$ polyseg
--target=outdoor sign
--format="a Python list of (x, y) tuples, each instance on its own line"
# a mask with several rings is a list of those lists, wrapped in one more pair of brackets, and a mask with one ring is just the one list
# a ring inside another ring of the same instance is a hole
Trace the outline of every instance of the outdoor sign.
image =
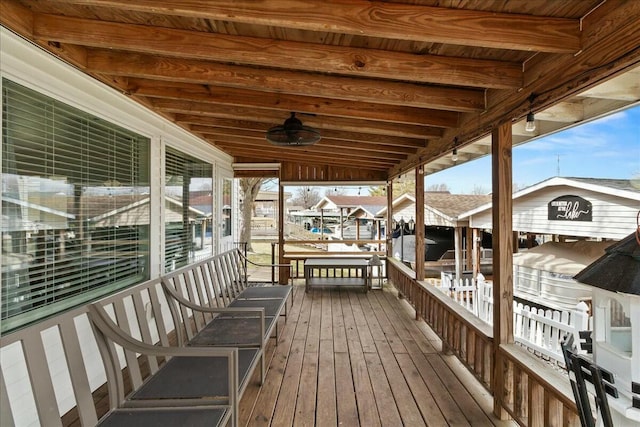
[(564, 195), (552, 200), (548, 205), (548, 220), (575, 221), (592, 221), (592, 204), (588, 201), (581, 197), (573, 195)]

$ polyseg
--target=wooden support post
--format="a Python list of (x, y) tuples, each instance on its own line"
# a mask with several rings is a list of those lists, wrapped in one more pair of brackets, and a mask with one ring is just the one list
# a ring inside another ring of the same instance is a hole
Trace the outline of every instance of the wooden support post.
[(481, 244), (479, 236), (479, 230), (473, 227), (472, 232), (472, 267), (474, 278), (480, 273), (480, 268)]
[(493, 342), (494, 364), (493, 380), (494, 414), (501, 419), (508, 419), (508, 414), (503, 405), (503, 401), (511, 395), (510, 389), (513, 385), (499, 348), (501, 344), (513, 343), (513, 279), (512, 188), (512, 127), (510, 122), (505, 122), (492, 131), (492, 212), (493, 234), (493, 290), (494, 302), (493, 325)]
[[(425, 279), (425, 270), (424, 266), (425, 254), (424, 209), (425, 204), (424, 195), (424, 167), (421, 165), (415, 169), (415, 188), (416, 194), (415, 213), (416, 217), (415, 228), (415, 274), (416, 280), (421, 281)], [(418, 315), (416, 311), (416, 318)]]
[(387, 201), (387, 213), (385, 233), (386, 243), (386, 254), (387, 258), (391, 258), (393, 255), (392, 240), (393, 228), (392, 230), (393, 216), (393, 212), (392, 208), (393, 198), (392, 191), (393, 193), (393, 186), (392, 181), (388, 181), (386, 189)]
[(455, 272), (455, 278), (459, 281), (462, 277), (462, 253), (461, 232), (461, 228), (455, 225), (454, 230), (454, 250)]
[[(284, 229), (285, 225), (284, 216), (284, 190), (280, 180), (279, 179), (278, 191), (279, 189), (278, 200), (278, 264), (285, 264), (284, 256), (285, 254), (284, 247)], [(279, 267), (279, 278), (278, 282), (281, 284), (287, 284), (289, 279), (290, 269), (283, 267)]]
[(472, 271), (473, 269), (473, 260), (472, 256), (474, 244), (474, 241), (471, 228), (468, 225), (465, 229), (466, 232), (465, 237), (465, 252), (466, 256), (465, 259), (466, 261), (465, 266), (465, 270)]

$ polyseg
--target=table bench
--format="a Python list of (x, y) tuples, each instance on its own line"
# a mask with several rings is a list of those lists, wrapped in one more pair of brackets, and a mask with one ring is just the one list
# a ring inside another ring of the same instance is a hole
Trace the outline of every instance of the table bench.
[(370, 287), (369, 276), (369, 264), (367, 259), (363, 258), (328, 258), (321, 258), (307, 259), (304, 264), (305, 290), (307, 293), (312, 287), (333, 286), (339, 286), (362, 287), (366, 293)]

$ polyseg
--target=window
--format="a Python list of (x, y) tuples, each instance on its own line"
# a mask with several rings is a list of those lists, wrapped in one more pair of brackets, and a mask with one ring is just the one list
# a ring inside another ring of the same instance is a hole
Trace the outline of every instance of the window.
[[(609, 300), (609, 325), (607, 339), (608, 343), (621, 352), (626, 353), (630, 356), (632, 351), (632, 329), (629, 312), (628, 300), (621, 302), (613, 298)], [(623, 302), (627, 303), (623, 306)]]
[(149, 193), (149, 139), (5, 79), (2, 88), (3, 121), (2, 148), (2, 332), (14, 329), (118, 289), (140, 282), (148, 277)]
[(212, 217), (213, 193), (212, 165), (196, 159), (171, 148), (167, 148), (165, 163), (166, 167), (165, 186), (165, 271), (167, 272), (213, 255)]

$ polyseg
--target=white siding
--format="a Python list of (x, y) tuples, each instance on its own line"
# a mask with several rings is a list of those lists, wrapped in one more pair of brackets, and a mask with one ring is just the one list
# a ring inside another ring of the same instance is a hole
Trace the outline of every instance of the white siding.
[[(536, 192), (514, 199), (513, 216), (513, 227), (514, 231), (531, 232), (542, 234), (556, 234), (598, 238), (623, 239), (636, 229), (636, 216), (640, 206), (640, 201), (564, 185), (548, 187)], [(593, 212), (592, 221), (548, 221), (548, 203), (557, 197), (565, 195), (574, 195), (582, 197), (592, 204)], [(491, 209), (474, 215), (470, 219), (471, 227), (492, 229)]]

